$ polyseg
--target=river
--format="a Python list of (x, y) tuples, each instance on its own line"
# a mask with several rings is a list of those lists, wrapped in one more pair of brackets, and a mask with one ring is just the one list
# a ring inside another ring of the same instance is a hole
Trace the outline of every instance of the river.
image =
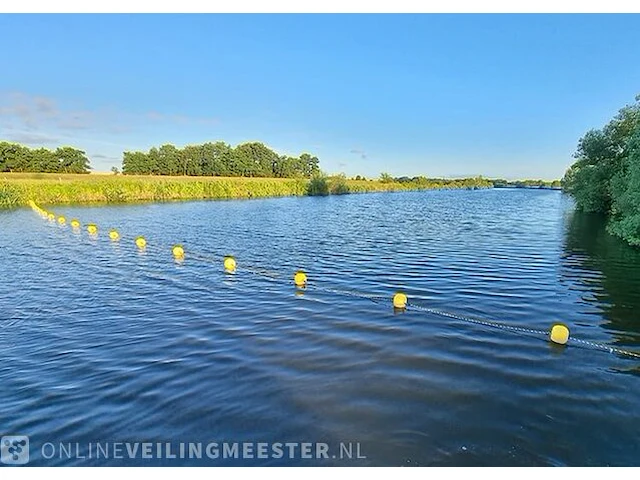
[[(640, 251), (606, 234), (603, 219), (575, 212), (571, 199), (556, 190), (497, 189), (474, 191), (432, 191), (250, 200), (53, 208), (56, 214), (98, 224), (97, 238), (42, 219), (30, 209), (0, 210), (0, 434), (29, 436), (29, 465), (370, 465), (411, 466), (640, 465), (640, 359), (574, 343), (558, 347), (528, 329), (547, 331), (554, 322), (565, 322), (574, 338), (636, 352), (640, 351)], [(278, 455), (275, 445), (313, 443), (313, 455)], [(394, 312), (390, 297), (400, 289), (416, 307)], [(234, 458), (223, 454), (223, 442), (254, 445)], [(465, 321), (468, 316), (522, 328), (523, 332)], [(298, 268), (307, 272), (309, 286), (297, 290), (291, 279)], [(223, 271), (222, 255), (234, 255), (239, 266), (234, 275)], [(180, 454), (180, 443), (204, 446), (201, 455)], [(184, 245), (185, 261), (172, 259), (171, 245)], [(123, 237), (116, 244), (108, 239), (108, 229), (117, 228)], [(140, 252), (132, 239), (143, 234), (149, 246)], [(459, 316), (451, 319), (418, 308), (434, 308)], [(142, 455), (143, 442), (153, 444), (152, 459)], [(256, 453), (260, 442), (265, 444), (266, 455)]]

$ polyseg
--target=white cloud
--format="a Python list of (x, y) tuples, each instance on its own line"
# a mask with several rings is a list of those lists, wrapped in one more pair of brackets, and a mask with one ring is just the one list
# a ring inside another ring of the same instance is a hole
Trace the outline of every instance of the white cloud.
[(351, 149), (350, 152), (352, 154), (359, 155), (361, 159), (367, 159), (367, 154), (365, 151), (358, 149)]
[(59, 139), (49, 135), (39, 133), (15, 131), (7, 130), (7, 133), (3, 134), (0, 139), (2, 139), (24, 144), (33, 146), (50, 145), (59, 143)]
[(79, 131), (93, 132), (94, 136), (127, 134), (135, 130), (135, 126), (151, 121), (177, 125), (196, 124), (210, 125), (220, 123), (219, 119), (211, 117), (202, 117), (153, 111), (145, 114), (116, 110), (110, 107), (92, 108), (76, 108), (60, 102), (53, 98), (40, 95), (32, 95), (22, 92), (0, 92), (0, 125), (6, 130), (24, 131), (29, 132), (34, 136), (45, 136), (52, 137), (51, 132), (58, 132), (53, 135), (64, 137)]
[(0, 93), (0, 117), (5, 125), (10, 125), (15, 129), (33, 131), (41, 135), (41, 131), (46, 129), (69, 130), (88, 129), (97, 126), (96, 115), (88, 110), (61, 108), (56, 100), (47, 96), (31, 95), (21, 92)]

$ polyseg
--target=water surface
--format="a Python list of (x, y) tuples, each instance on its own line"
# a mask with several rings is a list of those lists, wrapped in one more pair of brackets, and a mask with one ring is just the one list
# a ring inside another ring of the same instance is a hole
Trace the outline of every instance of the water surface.
[[(605, 234), (603, 219), (574, 212), (571, 200), (556, 191), (491, 190), (483, 191), (441, 191), (98, 207), (55, 207), (54, 211), (101, 227), (97, 240), (42, 220), (28, 208), (0, 213), (0, 434), (29, 434), (32, 465), (639, 465), (640, 454), (640, 361), (588, 348), (554, 346), (534, 335), (519, 334), (416, 311), (398, 313), (386, 302), (326, 291), (333, 289), (389, 298), (399, 288), (420, 305), (546, 331), (554, 321), (564, 321), (577, 338), (640, 351), (640, 252)], [(101, 442), (328, 442), (359, 442), (363, 459), (129, 459), (42, 458), (42, 444)], [(290, 280), (298, 268), (304, 269), (313, 285), (300, 293)], [(221, 255), (235, 254), (240, 268), (234, 276), (223, 273)], [(188, 255), (184, 263), (175, 263), (169, 249), (174, 243), (182, 243)], [(145, 235), (150, 247), (140, 254), (132, 242), (136, 235)], [(106, 232), (114, 226), (124, 235), (120, 244), (110, 244)]]

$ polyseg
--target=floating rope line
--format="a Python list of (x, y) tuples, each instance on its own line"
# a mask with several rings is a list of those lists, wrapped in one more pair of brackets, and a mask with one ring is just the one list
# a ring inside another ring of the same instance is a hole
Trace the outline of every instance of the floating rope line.
[(407, 306), (408, 309), (416, 310), (425, 312), (440, 316), (485, 326), (493, 328), (497, 328), (510, 331), (535, 335), (549, 336), (549, 332), (548, 331), (525, 328), (503, 323), (485, 319), (476, 318), (431, 308), (413, 303), (408, 303)]
[[(218, 264), (222, 261), (224, 268), (227, 273), (234, 273), (238, 268), (236, 264), (235, 257), (228, 255), (216, 254), (215, 256), (211, 255), (205, 255), (190, 251), (184, 255), (207, 263)], [(249, 273), (267, 278), (272, 280), (280, 278), (282, 276), (280, 273), (263, 268), (245, 264), (243, 263), (240, 269)]]
[(326, 292), (340, 295), (366, 299), (374, 302), (375, 303), (385, 303), (389, 301), (389, 297), (365, 293), (354, 290), (345, 290), (327, 287), (319, 285), (315, 282), (311, 282), (307, 284), (308, 288)]
[[(425, 312), (440, 316), (476, 324), (493, 328), (498, 328), (503, 330), (534, 335), (549, 338), (550, 333), (548, 331), (526, 328), (490, 320), (477, 318), (435, 309), (413, 303), (409, 303), (408, 308)], [(606, 345), (573, 337), (569, 338), (567, 332), (567, 343), (577, 344), (612, 353), (615, 353), (635, 358), (640, 358), (640, 353)], [(551, 340), (554, 341), (552, 336)]]
[(570, 341), (574, 343), (587, 346), (595, 349), (617, 354), (631, 357), (640, 359), (640, 353), (635, 352), (599, 343), (584, 340), (572, 337)]
[[(528, 334), (549, 339), (550, 332), (544, 330), (527, 328), (491, 320), (468, 316), (432, 308), (417, 304), (413, 302), (406, 302), (406, 309), (424, 312), (443, 317), (507, 331)], [(640, 358), (640, 353), (635, 352), (594, 342), (571, 337), (567, 339), (569, 343), (590, 347), (595, 349), (627, 356), (635, 358)], [(331, 293), (367, 299), (379, 303), (385, 303), (389, 300), (388, 296), (382, 296), (369, 294), (350, 290), (342, 290), (320, 286), (314, 283), (310, 285), (316, 289)]]
[[(408, 300), (407, 295), (397, 291), (391, 299), (394, 309), (403, 311), (408, 310), (417, 311), (491, 328), (543, 337), (553, 343), (561, 345), (571, 344), (634, 358), (640, 359), (640, 353), (596, 342), (584, 340), (570, 336), (568, 327), (560, 323), (553, 324), (549, 331), (522, 327), (487, 319), (473, 317), (428, 307)], [(177, 244), (165, 249), (156, 244), (149, 244), (143, 236), (133, 237), (123, 236), (116, 229), (111, 229), (107, 234), (114, 245), (126, 241), (136, 245), (139, 252), (152, 251), (161, 254), (170, 251), (176, 261), (182, 263), (187, 258), (214, 264), (218, 264), (222, 261), (224, 269), (227, 273), (235, 273), (237, 269), (237, 264), (234, 256), (218, 254), (210, 255), (185, 250), (182, 244)], [(308, 280), (306, 273), (302, 271), (296, 271), (293, 277), (293, 282), (297, 289), (301, 290), (307, 288), (334, 294), (365, 299), (382, 304), (389, 302), (389, 297), (362, 292), (355, 290), (348, 290), (329, 287)], [(41, 208), (35, 202), (29, 201), (31, 208), (43, 218), (53, 225), (65, 228), (67, 224), (65, 217), (56, 215)], [(277, 280), (284, 278), (282, 274), (268, 269), (242, 264), (241, 271), (253, 274), (271, 280)], [(86, 230), (90, 237), (94, 239), (98, 237), (98, 227), (92, 223), (86, 224)], [(74, 233), (81, 233), (81, 223), (76, 219), (72, 219), (70, 224)]]

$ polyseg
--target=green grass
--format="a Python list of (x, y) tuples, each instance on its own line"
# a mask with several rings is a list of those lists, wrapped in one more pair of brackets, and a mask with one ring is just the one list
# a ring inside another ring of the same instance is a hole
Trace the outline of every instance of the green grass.
[(415, 185), (392, 182), (384, 183), (378, 181), (356, 180), (347, 180), (343, 176), (327, 177), (319, 183), (326, 182), (326, 188), (307, 179), (251, 178), (237, 177), (193, 177), (98, 175), (55, 174), (33, 173), (0, 173), (0, 207), (9, 208), (27, 205), (30, 199), (41, 205), (152, 202), (207, 199), (237, 199), (324, 194), (337, 194), (408, 190), (417, 189)]
[(41, 205), (65, 204), (120, 203), (207, 199), (239, 199), (299, 195), (306, 194), (307, 180), (292, 179), (248, 178), (131, 176), (99, 175), (21, 174), (0, 174), (0, 207), (10, 207), (26, 205), (30, 199)]

